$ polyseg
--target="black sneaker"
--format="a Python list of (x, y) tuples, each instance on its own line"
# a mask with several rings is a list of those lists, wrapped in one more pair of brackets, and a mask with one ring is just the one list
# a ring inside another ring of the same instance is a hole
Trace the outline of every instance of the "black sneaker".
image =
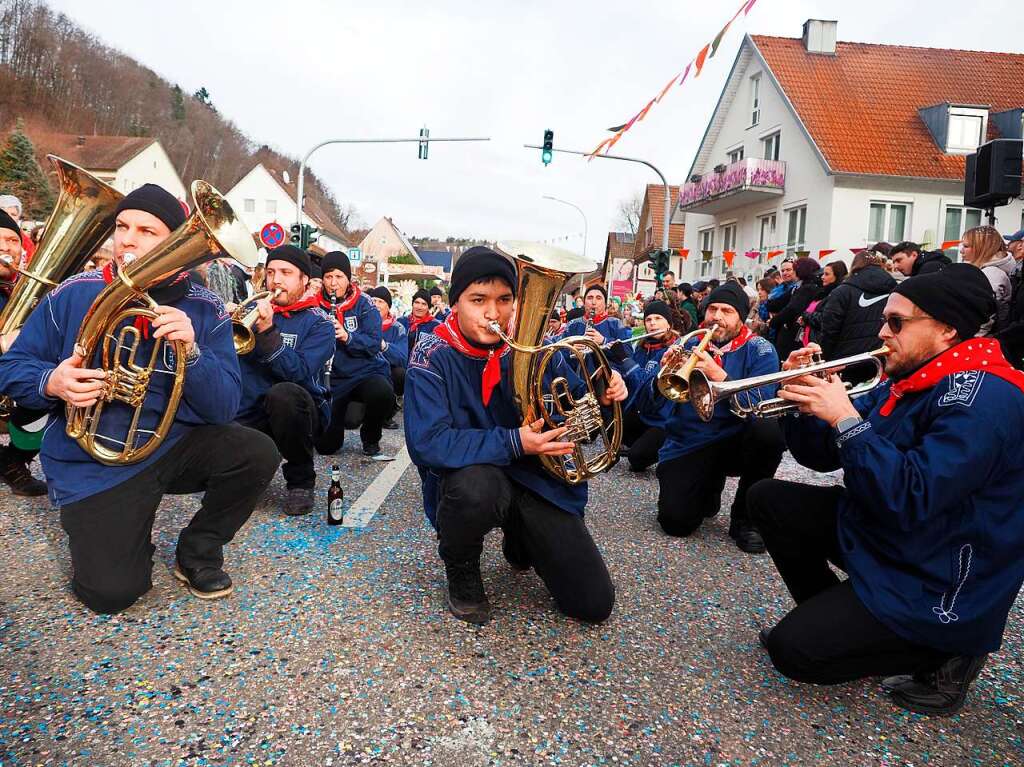
[(740, 524), (735, 539), (736, 544), (739, 549), (747, 553), (756, 554), (764, 553), (766, 549), (764, 541), (757, 529), (752, 526), (744, 524)]
[(950, 716), (961, 710), (972, 682), (977, 678), (986, 662), (987, 655), (977, 657), (959, 656), (950, 659), (933, 672), (886, 678), (882, 684), (896, 705), (912, 712), (936, 716)]
[(769, 649), (768, 645), (769, 639), (772, 629), (770, 628), (762, 628), (758, 633), (758, 639), (760, 644), (765, 650)]
[(298, 516), (307, 514), (312, 510), (314, 493), (312, 489), (306, 488), (289, 488), (287, 497), (284, 506), (284, 511), (287, 516)]
[(28, 497), (37, 497), (47, 495), (47, 484), (35, 478), (31, 473), (27, 465), (19, 461), (12, 461), (0, 470), (0, 479), (10, 486), (12, 493), (17, 496)]
[(478, 625), (485, 623), (490, 619), (490, 606), (484, 588), (480, 571), (479, 560), (462, 563), (445, 563), (447, 582), (447, 604), (452, 614), (459, 619)]
[(363, 444), (363, 452), (365, 456), (373, 457), (381, 454), (381, 449), (379, 443), (373, 443), (369, 444)]
[(396, 430), (400, 428), (396, 421), (392, 418), (383, 424), (383, 428), (386, 430)]
[(231, 578), (223, 569), (212, 567), (186, 568), (177, 562), (173, 572), (175, 578), (187, 585), (190, 593), (195, 597), (206, 600), (213, 600), (228, 596), (233, 590)]

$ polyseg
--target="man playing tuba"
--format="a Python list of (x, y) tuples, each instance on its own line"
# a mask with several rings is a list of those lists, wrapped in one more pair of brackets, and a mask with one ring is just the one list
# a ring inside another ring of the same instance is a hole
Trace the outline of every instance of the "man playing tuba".
[[(537, 456), (571, 454), (574, 443), (563, 441), (565, 427), (542, 432), (543, 419), (525, 426), (513, 397), (509, 348), (491, 328), (491, 322), (507, 329), (515, 311), (516, 269), (510, 261), (488, 247), (474, 247), (462, 255), (453, 271), (450, 290), (452, 314), (433, 334), (423, 334), (412, 353), (407, 374), (405, 427), (408, 449), (420, 472), (426, 515), (438, 532), (440, 556), (446, 569), (448, 607), (456, 617), (475, 624), (488, 621), (491, 609), (482, 582), (480, 559), (485, 535), (498, 526), (504, 530), (503, 552), (515, 570), (534, 568), (565, 615), (589, 622), (604, 621), (614, 604), (614, 588), (603, 560), (582, 518), (588, 495), (585, 483), (570, 485), (545, 472)], [(627, 389), (620, 375), (614, 372), (600, 403), (605, 406), (626, 399)], [(563, 368), (557, 375), (572, 375)]]
[[(103, 393), (107, 372), (75, 353), (76, 333), (98, 294), (116, 277), (117, 268), (132, 258), (143, 258), (186, 220), (183, 204), (162, 188), (148, 183), (125, 197), (117, 207), (114, 240), (115, 263), (103, 270), (75, 275), (47, 294), (30, 316), (10, 350), (0, 358), (0, 388), (24, 407), (52, 411), (54, 420), (43, 439), (41, 457), (52, 503), (59, 505), (72, 559), (72, 590), (93, 612), (114, 613), (126, 609), (151, 587), (153, 545), (150, 538), (155, 512), (163, 495), (205, 492), (200, 509), (178, 538), (174, 575), (201, 599), (225, 597), (232, 589), (231, 579), (223, 569), (223, 548), (247, 520), (281, 460), (272, 441), (263, 434), (231, 423), (240, 399), (240, 377), (229, 318), (219, 298), (191, 281), (185, 271), (167, 279), (149, 293), (158, 305), (154, 322), (136, 321), (140, 339), (137, 361), (147, 360), (156, 338), (181, 342), (188, 349), (184, 393), (172, 429), (152, 456), (133, 464), (105, 465), (92, 458), (65, 431), (65, 404), (82, 407), (96, 402)], [(142, 428), (149, 428), (163, 411), (174, 376), (173, 348), (164, 346), (164, 358), (155, 371), (141, 417)], [(126, 434), (130, 409), (113, 404), (106, 410), (105, 433)]]

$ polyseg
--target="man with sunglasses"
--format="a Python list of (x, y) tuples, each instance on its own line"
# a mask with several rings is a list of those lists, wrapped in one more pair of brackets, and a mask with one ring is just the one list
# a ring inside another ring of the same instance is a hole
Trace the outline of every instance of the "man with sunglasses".
[[(747, 495), (751, 513), (797, 606), (774, 629), (761, 631), (761, 639), (778, 671), (797, 681), (832, 685), (870, 676), (889, 676), (882, 684), (897, 705), (922, 714), (951, 715), (960, 708), (988, 653), (998, 650), (1007, 618), (1024, 577), (1024, 519), (1018, 511), (1024, 501), (1024, 453), (1017, 448), (1024, 429), (1024, 374), (1010, 367), (994, 339), (973, 337), (995, 308), (992, 290), (981, 271), (967, 264), (952, 264), (939, 272), (906, 279), (888, 298), (879, 338), (891, 351), (885, 361), (886, 382), (852, 403), (841, 380), (806, 377), (788, 381), (779, 392), (810, 417), (783, 419), (788, 445), (797, 461), (817, 471), (844, 470), (844, 486), (821, 487), (775, 480), (760, 481)], [(783, 368), (805, 364), (811, 349), (793, 351)], [(841, 582), (829, 565), (843, 569), (850, 578)]]

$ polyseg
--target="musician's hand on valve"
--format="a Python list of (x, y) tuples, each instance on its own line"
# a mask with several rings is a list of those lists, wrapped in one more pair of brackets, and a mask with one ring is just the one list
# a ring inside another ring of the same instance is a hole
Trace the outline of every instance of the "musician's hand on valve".
[(698, 354), (699, 360), (694, 368), (701, 370), (710, 381), (715, 382), (720, 382), (726, 380), (727, 374), (725, 370), (714, 360), (713, 356), (706, 351), (702, 351), (693, 350)]
[(786, 383), (779, 388), (778, 396), (797, 405), (801, 413), (815, 416), (834, 427), (843, 419), (849, 417), (860, 417), (848, 395), (844, 382), (835, 374), (826, 379), (813, 376), (806, 376)]
[(660, 368), (673, 367), (682, 362), (685, 354), (683, 347), (678, 344), (674, 344), (667, 349), (661, 359)]
[(258, 317), (255, 324), (255, 330), (262, 333), (270, 329), (273, 324), (273, 305), (270, 299), (264, 299), (257, 301), (256, 306)]
[(153, 338), (163, 338), (167, 341), (178, 341), (184, 343), (186, 353), (190, 352), (195, 341), (195, 334), (191, 320), (186, 313), (179, 309), (168, 306), (157, 306), (153, 311), (158, 315), (151, 323), (155, 330)]
[(567, 455), (573, 453), (574, 443), (560, 440), (567, 432), (567, 427), (561, 427), (544, 432), (542, 430), (545, 423), (543, 419), (539, 419), (519, 429), (520, 440), (522, 445), (524, 454), (531, 455)]
[(600, 399), (601, 405), (606, 407), (611, 405), (614, 402), (622, 402), (627, 398), (628, 394), (626, 385), (621, 375), (617, 371), (613, 371), (604, 393)]
[(83, 358), (77, 354), (72, 354), (72, 356), (62, 361), (54, 370), (47, 381), (44, 391), (45, 395), (52, 398), (58, 398), (74, 406), (85, 407), (94, 404), (98, 399), (103, 389), (106, 372), (101, 369), (82, 368)]
[[(805, 347), (794, 350), (782, 364), (781, 368), (785, 371), (796, 369), (810, 365), (815, 362), (815, 355), (821, 354), (821, 347), (815, 343), (810, 343)], [(806, 384), (813, 376), (806, 376), (792, 379), (787, 383), (794, 384)]]

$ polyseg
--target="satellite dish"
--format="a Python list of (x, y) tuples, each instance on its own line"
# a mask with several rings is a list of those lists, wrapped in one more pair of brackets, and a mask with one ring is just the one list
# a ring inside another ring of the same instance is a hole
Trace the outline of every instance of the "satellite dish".
[(282, 177), (285, 184), (289, 184), (290, 182), (290, 176), (289, 171), (286, 170), (282, 171)]

